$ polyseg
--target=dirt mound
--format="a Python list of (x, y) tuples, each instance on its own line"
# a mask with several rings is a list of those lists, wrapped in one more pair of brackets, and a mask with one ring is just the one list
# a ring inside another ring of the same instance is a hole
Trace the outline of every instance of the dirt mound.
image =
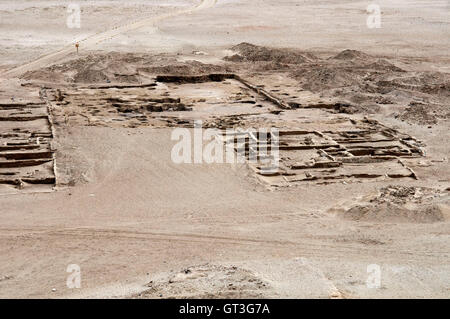
[(384, 72), (406, 72), (406, 71), (398, 67), (392, 63), (385, 59), (379, 59), (376, 61), (368, 64), (363, 67), (370, 70), (372, 70)]
[(345, 212), (345, 218), (348, 219), (362, 221), (408, 222), (428, 223), (432, 222), (443, 221), (444, 219), (442, 211), (440, 207), (435, 205), (431, 205), (415, 209), (407, 209), (391, 203), (384, 203), (379, 205), (369, 206), (355, 206)]
[(178, 273), (165, 275), (160, 278), (155, 279), (146, 285), (150, 288), (143, 292), (132, 297), (139, 299), (154, 298), (178, 298), (182, 299), (187, 298), (201, 299), (208, 298), (216, 298), (220, 299), (231, 298), (260, 298), (267, 297), (270, 291), (269, 284), (258, 277), (250, 271), (233, 266), (229, 267), (206, 264), (200, 266), (190, 267)]
[(109, 79), (106, 73), (102, 70), (91, 69), (88, 67), (80, 70), (75, 74), (73, 78), (75, 83), (103, 83), (108, 81)]
[(446, 106), (437, 104), (416, 102), (411, 102), (405, 110), (398, 118), (407, 122), (410, 123), (425, 125), (433, 125), (438, 123), (438, 120), (446, 120), (450, 118), (450, 109)]
[(298, 64), (316, 61), (318, 59), (312, 53), (299, 52), (295, 50), (287, 49), (270, 48), (262, 46), (259, 46), (247, 43), (242, 43), (230, 48), (234, 51), (240, 53), (235, 55), (223, 58), (227, 61), (238, 62), (274, 62), (288, 64)]
[[(339, 60), (335, 59), (319, 60), (313, 63), (287, 66), (290, 76), (298, 81), (303, 89), (318, 93), (323, 97), (344, 99), (352, 103), (354, 107), (348, 109), (349, 113), (371, 113), (378, 112), (381, 105), (396, 104), (398, 112), (394, 113), (393, 116), (412, 123), (424, 125), (436, 124), (440, 120), (445, 120), (449, 118), (450, 110), (448, 106), (450, 94), (450, 75), (439, 72), (417, 72), (407, 71), (397, 66), (388, 59), (376, 59), (372, 57), (365, 59), (363, 55), (354, 50), (346, 50)], [(405, 107), (410, 103), (409, 107)]]
[(321, 65), (311, 65), (307, 67), (298, 68), (290, 73), (295, 79), (299, 80), (303, 88), (315, 92), (335, 88), (346, 87), (359, 84), (360, 75), (347, 68), (342, 68), (329, 65)]
[(443, 221), (445, 218), (443, 211), (443, 207), (448, 207), (449, 200), (449, 196), (448, 192), (443, 192), (434, 189), (419, 187), (395, 186), (391, 185), (381, 189), (379, 194), (369, 199), (367, 203), (358, 204), (345, 211), (342, 217), (349, 220), (366, 221), (395, 222), (405, 222), (428, 223)]
[(245, 62), (246, 60), (247, 59), (243, 56), (238, 54), (233, 54), (235, 55), (229, 56), (224, 57), (225, 62), (226, 61), (233, 62)]
[(138, 75), (135, 67), (131, 64), (140, 63), (145, 63), (149, 61), (148, 57), (142, 56), (134, 56), (130, 54), (111, 53), (105, 54), (95, 54), (93, 53), (86, 56), (60, 64), (55, 65), (39, 70), (27, 72), (21, 77), (28, 80), (42, 80), (52, 82), (61, 82), (61, 77), (64, 82), (73, 83), (94, 83), (117, 82), (123, 82), (138, 83)]
[(431, 85), (448, 84), (450, 83), (450, 74), (446, 73), (436, 72), (421, 72), (412, 76), (402, 79), (402, 83), (413, 85), (420, 85), (427, 84)]
[(210, 64), (206, 64), (196, 61), (188, 61), (186, 62), (178, 62), (160, 66), (153, 66), (144, 68), (140, 68), (139, 71), (142, 71), (154, 74), (158, 74), (183, 75), (199, 75), (213, 73), (219, 73), (228, 72), (229, 70), (221, 66), (214, 65)]
[(22, 77), (23, 79), (47, 82), (61, 83), (68, 82), (69, 78), (62, 73), (56, 68), (54, 66), (53, 68), (49, 67), (50, 68), (47, 68), (35, 71), (29, 71), (25, 73)]
[(423, 72), (407, 76), (399, 77), (389, 80), (381, 80), (376, 83), (378, 87), (390, 90), (399, 89), (418, 92), (427, 94), (431, 94), (440, 96), (445, 97), (450, 97), (450, 74), (443, 73), (439, 72)]
[(135, 84), (140, 82), (143, 77), (158, 74), (201, 74), (227, 71), (223, 67), (202, 63), (197, 61), (177, 62), (175, 58), (171, 58), (163, 55), (152, 55), (124, 53), (113, 52), (108, 54), (98, 53), (99, 54), (92, 53), (86, 56), (60, 64), (55, 65), (39, 70), (27, 72), (23, 76), (24, 79), (50, 82), (83, 83), (126, 83)]
[(372, 58), (371, 56), (363, 52), (355, 50), (347, 49), (343, 51), (342, 51), (336, 55), (331, 58), (331, 59), (338, 60), (366, 60)]

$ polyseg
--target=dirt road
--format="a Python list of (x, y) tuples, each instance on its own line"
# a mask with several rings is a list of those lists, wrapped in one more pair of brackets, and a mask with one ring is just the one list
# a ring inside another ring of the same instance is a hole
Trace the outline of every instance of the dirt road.
[[(116, 26), (109, 30), (92, 35), (78, 42), (80, 44), (80, 48), (87, 49), (94, 49), (95, 45), (124, 33), (144, 27), (153, 26), (162, 21), (170, 18), (182, 15), (188, 15), (198, 11), (206, 9), (214, 6), (217, 0), (202, 0), (200, 4), (186, 10), (182, 10), (167, 14), (162, 15), (120, 26)], [(31, 62), (5, 72), (2, 76), (2, 78), (11, 78), (16, 77), (28, 71), (38, 69), (55, 63), (74, 51), (74, 45), (68, 45), (60, 50), (43, 56)]]

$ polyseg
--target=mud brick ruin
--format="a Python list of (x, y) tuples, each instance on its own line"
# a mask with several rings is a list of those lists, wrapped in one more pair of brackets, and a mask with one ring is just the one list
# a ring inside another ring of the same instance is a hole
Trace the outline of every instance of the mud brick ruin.
[[(300, 182), (327, 183), (341, 181), (404, 178), (418, 178), (413, 171), (401, 159), (423, 156), (424, 152), (419, 141), (373, 120), (342, 115), (334, 111), (341, 105), (321, 103), (305, 106), (286, 101), (275, 94), (234, 74), (211, 74), (199, 76), (156, 76), (154, 82), (136, 85), (94, 85), (65, 88), (41, 89), (41, 103), (13, 103), (0, 105), (2, 117), (0, 156), (0, 182), (15, 185), (20, 188), (25, 184), (55, 184), (55, 162), (51, 142), (53, 136), (50, 109), (57, 123), (75, 122), (84, 125), (119, 126), (192, 127), (195, 119), (202, 118), (206, 127), (214, 127), (222, 130), (235, 128), (246, 129), (253, 127), (268, 126), (279, 130), (279, 146), (280, 164), (277, 170), (268, 173), (263, 163), (248, 163), (260, 179), (272, 186), (284, 186)], [(252, 143), (260, 143), (248, 137), (243, 145), (236, 144), (236, 150), (244, 147), (247, 155)], [(283, 114), (295, 111), (299, 119), (284, 119)], [(221, 101), (208, 95), (208, 91), (224, 97)]]
[(14, 185), (19, 189), (23, 188), (25, 184), (48, 185), (55, 185), (54, 156), (54, 152), (52, 148), (52, 140), (53, 136), (51, 120), (47, 111), (47, 105), (44, 101), (41, 103), (22, 103), (0, 104), (0, 184), (7, 184)]

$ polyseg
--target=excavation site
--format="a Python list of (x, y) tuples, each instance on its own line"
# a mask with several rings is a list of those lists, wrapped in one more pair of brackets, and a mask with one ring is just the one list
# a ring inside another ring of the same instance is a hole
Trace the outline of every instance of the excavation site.
[(352, 1), (192, 0), (116, 2), (111, 0), (70, 2), (10, 0), (0, 3), (0, 185), (0, 298), (253, 299), (324, 299), (449, 298), (450, 284), (450, 181), (449, 150), (450, 106), (449, 7), (446, 1)]

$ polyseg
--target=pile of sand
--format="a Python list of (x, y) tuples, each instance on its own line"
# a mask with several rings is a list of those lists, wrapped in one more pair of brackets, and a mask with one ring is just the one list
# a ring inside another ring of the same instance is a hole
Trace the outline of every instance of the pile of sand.
[(391, 185), (381, 189), (379, 194), (370, 198), (367, 202), (356, 205), (344, 211), (343, 218), (351, 220), (362, 221), (397, 222), (407, 222), (426, 223), (437, 222), (445, 220), (445, 216), (444, 211), (448, 209), (449, 199), (448, 191), (441, 191), (434, 189), (422, 187), (417, 187), (397, 186)]
[(419, 124), (424, 125), (432, 125), (437, 124), (439, 119), (450, 119), (450, 108), (447, 106), (436, 104), (431, 103), (411, 102), (405, 110), (398, 118), (404, 121), (411, 123)]
[(358, 112), (370, 114), (379, 111), (380, 105), (393, 104), (398, 106), (399, 113), (393, 115), (411, 123), (423, 125), (432, 125), (441, 120), (448, 120), (450, 113), (450, 74), (435, 72), (410, 72), (403, 69), (386, 59), (377, 59), (357, 51), (347, 50), (330, 59), (291, 67), (289, 71), (290, 75), (298, 81), (302, 88), (320, 94), (324, 97), (340, 98), (353, 103), (352, 113)]
[(291, 72), (291, 75), (300, 82), (302, 88), (315, 92), (320, 92), (329, 89), (347, 87), (358, 85), (361, 80), (361, 76), (353, 70), (349, 68), (335, 67), (330, 65), (316, 64), (311, 64), (296, 69)]
[(367, 60), (372, 58), (371, 56), (363, 52), (355, 50), (347, 49), (342, 51), (336, 55), (332, 57), (331, 58), (331, 59), (338, 60)]
[[(97, 54), (93, 53), (86, 56), (60, 64), (55, 65), (39, 70), (27, 72), (21, 77), (28, 80), (37, 80), (49, 82), (88, 83), (122, 82), (133, 83), (138, 82), (138, 75), (135, 67), (131, 66), (137, 63), (137, 57), (130, 56), (130, 54), (118, 54), (120, 53)], [(139, 56), (139, 62), (143, 64), (147, 60), (145, 56)]]
[(161, 55), (152, 55), (112, 52), (114, 53), (92, 53), (86, 56), (60, 64), (54, 65), (43, 69), (27, 72), (21, 77), (27, 80), (35, 80), (48, 82), (61, 83), (128, 83), (133, 84), (138, 83), (148, 76), (159, 74), (175, 74), (179, 75), (196, 74), (203, 74), (217, 72), (224, 72), (225, 68), (196, 61), (179, 62), (174, 58)]
[(299, 81), (303, 88), (315, 92), (323, 92), (327, 90), (342, 88), (350, 88), (355, 94), (364, 93), (380, 93), (378, 87), (378, 82), (394, 75), (405, 72), (404, 70), (385, 59), (377, 59), (359, 51), (351, 50), (345, 50), (334, 57), (324, 60), (318, 60), (317, 62), (299, 66), (292, 68), (290, 72), (291, 76)]
[(272, 62), (286, 64), (298, 64), (316, 61), (318, 59), (313, 54), (289, 49), (268, 48), (263, 46), (259, 46), (247, 43), (241, 43), (231, 48), (234, 51), (239, 53), (235, 55), (223, 58), (227, 61), (238, 62)]
[(406, 72), (406, 71), (385, 59), (378, 59), (374, 62), (371, 62), (367, 64), (362, 64), (364, 65), (360, 66), (367, 70), (370, 70), (378, 72), (384, 72), (388, 73), (397, 72)]
[(415, 72), (417, 73), (407, 74), (401, 77), (396, 77), (392, 79), (380, 79), (380, 81), (376, 83), (379, 87), (382, 87), (391, 91), (397, 89), (419, 92), (419, 93), (432, 94), (439, 95), (443, 97), (450, 97), (450, 74), (438, 72)]
[(133, 297), (139, 299), (170, 298), (192, 298), (196, 299), (211, 298), (221, 299), (230, 298), (263, 298), (268, 296), (271, 290), (268, 282), (262, 280), (250, 271), (233, 266), (230, 267), (206, 264), (205, 265), (190, 267), (174, 274), (172, 273), (164, 274), (158, 278), (156, 278), (146, 285), (150, 288)]
[(184, 62), (176, 62), (160, 66), (152, 66), (138, 69), (141, 72), (145, 72), (154, 74), (158, 74), (183, 75), (198, 75), (214, 73), (225, 73), (230, 71), (227, 68), (211, 64), (205, 64), (198, 61), (188, 61)]

